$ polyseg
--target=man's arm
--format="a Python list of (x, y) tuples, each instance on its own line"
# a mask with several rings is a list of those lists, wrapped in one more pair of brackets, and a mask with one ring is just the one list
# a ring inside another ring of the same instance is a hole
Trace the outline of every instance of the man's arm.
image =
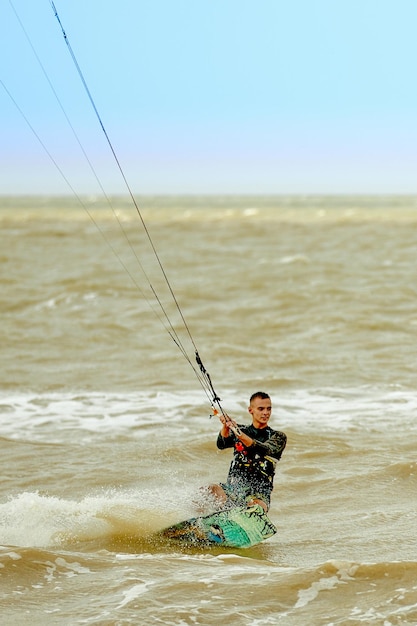
[(272, 457), (278, 461), (281, 457), (282, 453), (285, 448), (287, 442), (287, 438), (285, 433), (278, 431), (274, 431), (270, 438), (263, 443), (256, 440), (255, 439), (253, 444), (254, 450), (263, 456), (268, 456)]
[(221, 430), (220, 432), (217, 439), (217, 448), (221, 450), (228, 448), (233, 447), (236, 441), (236, 437), (231, 433), (231, 434), (225, 437), (223, 436)]

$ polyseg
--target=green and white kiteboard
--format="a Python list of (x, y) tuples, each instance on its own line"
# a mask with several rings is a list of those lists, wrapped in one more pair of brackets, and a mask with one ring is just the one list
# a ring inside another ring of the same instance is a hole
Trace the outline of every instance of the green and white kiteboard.
[(278, 531), (259, 504), (248, 507), (237, 507), (216, 512), (206, 516), (198, 517), (180, 522), (161, 531), (163, 537), (178, 541), (185, 544), (197, 546), (202, 545), (213, 545), (238, 548), (247, 548), (253, 546), (274, 535)]

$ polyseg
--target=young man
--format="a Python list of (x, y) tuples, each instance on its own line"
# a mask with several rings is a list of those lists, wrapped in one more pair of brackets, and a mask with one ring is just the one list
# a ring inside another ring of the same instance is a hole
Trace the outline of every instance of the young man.
[(222, 427), (217, 440), (217, 447), (222, 450), (228, 448), (235, 448), (226, 483), (215, 484), (208, 487), (209, 491), (221, 506), (245, 505), (249, 506), (255, 503), (260, 504), (267, 512), (269, 508), (276, 463), (280, 458), (286, 445), (287, 437), (283, 432), (274, 430), (268, 426), (272, 409), (271, 400), (268, 394), (263, 392), (256, 392), (251, 396), (248, 410), (252, 417), (252, 424), (247, 426), (239, 425), (233, 420), (223, 415), (220, 416)]

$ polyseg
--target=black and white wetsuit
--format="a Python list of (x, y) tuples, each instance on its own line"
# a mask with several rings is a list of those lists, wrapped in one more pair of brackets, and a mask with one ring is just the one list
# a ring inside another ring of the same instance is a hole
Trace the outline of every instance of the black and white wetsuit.
[(268, 426), (258, 430), (252, 424), (248, 426), (238, 425), (240, 430), (254, 440), (254, 444), (248, 447), (244, 446), (233, 433), (224, 438), (219, 432), (216, 446), (221, 450), (234, 447), (234, 453), (226, 483), (220, 483), (230, 500), (237, 504), (244, 504), (247, 499), (253, 497), (261, 499), (269, 506), (275, 472), (275, 465), (279, 460), (286, 445), (287, 439), (286, 435), (282, 432), (274, 430)]

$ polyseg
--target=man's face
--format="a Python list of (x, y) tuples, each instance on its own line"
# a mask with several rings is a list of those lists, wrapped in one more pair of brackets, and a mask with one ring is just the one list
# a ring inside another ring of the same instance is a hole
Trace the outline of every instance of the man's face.
[(272, 410), (271, 402), (270, 398), (264, 399), (256, 397), (251, 403), (248, 409), (252, 416), (253, 425), (259, 429), (264, 428), (267, 426)]

